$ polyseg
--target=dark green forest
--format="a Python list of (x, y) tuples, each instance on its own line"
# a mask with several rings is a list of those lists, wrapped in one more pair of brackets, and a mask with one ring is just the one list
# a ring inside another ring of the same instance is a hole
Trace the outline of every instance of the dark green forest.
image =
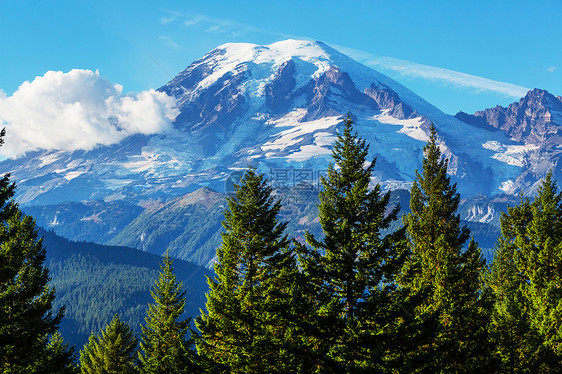
[[(65, 316), (61, 323), (59, 330), (70, 345), (81, 347), (87, 342), (91, 333), (100, 331), (118, 312), (122, 321), (128, 323), (136, 333), (140, 333), (140, 324), (144, 319), (147, 305), (151, 299), (150, 288), (158, 277), (161, 257), (134, 249), (125, 247), (106, 246), (85, 242), (73, 242), (56, 235), (52, 232), (39, 229), (39, 236), (43, 238), (43, 244), (46, 249), (46, 264), (51, 280), (48, 284), (56, 289), (56, 297), (53, 303), (55, 309), (65, 306)], [(211, 271), (191, 263), (176, 259), (175, 266), (176, 275), (186, 284), (187, 297), (189, 301), (185, 309), (185, 317), (199, 314), (199, 309), (204, 307), (205, 293), (208, 288), (204, 277), (212, 275)]]
[[(204, 270), (170, 257), (136, 256), (130, 248), (83, 245), (79, 252), (72, 243), (45, 231), (41, 240), (32, 217), (23, 215), (13, 199), (15, 187), (7, 175), (0, 182), (0, 367), (3, 373), (468, 373), (562, 373), (562, 195), (550, 173), (532, 198), (523, 196), (502, 215), (494, 253), (483, 253), (473, 231), (486, 229), (478, 225), (467, 226), (458, 215), (461, 197), (448, 175), (448, 160), (441, 155), (434, 126), (424, 150), (423, 168), (417, 172), (404, 215), (392, 194), (370, 184), (376, 160), (367, 160), (369, 146), (355, 131), (349, 115), (333, 147), (332, 162), (321, 182), (317, 208), (320, 232), (303, 231), (294, 238), (286, 234), (295, 223), (281, 219), (284, 207), (266, 177), (250, 166), (227, 199), (214, 273), (206, 273), (208, 286), (200, 284)], [(74, 348), (66, 342), (89, 333), (87, 344)], [(206, 302), (198, 313), (192, 309), (201, 303), (198, 291), (207, 287)], [(96, 293), (108, 302), (97, 304), (87, 301)], [(73, 322), (79, 315), (87, 322), (80, 326)], [(145, 301), (146, 308), (136, 307), (138, 298)], [(45, 245), (56, 249), (46, 257)], [(72, 287), (73, 281), (88, 287)]]

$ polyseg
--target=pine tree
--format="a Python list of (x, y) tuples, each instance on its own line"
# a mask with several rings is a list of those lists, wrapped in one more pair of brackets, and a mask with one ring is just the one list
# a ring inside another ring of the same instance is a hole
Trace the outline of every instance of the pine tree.
[(529, 302), (531, 310), (531, 323), (539, 332), (544, 341), (544, 345), (553, 351), (557, 357), (552, 364), (557, 367), (557, 371), (562, 370), (562, 194), (558, 193), (556, 184), (552, 177), (552, 173), (549, 173), (543, 182), (531, 207), (533, 218), (527, 228), (527, 237), (531, 240), (522, 242), (521, 249), (516, 255), (516, 261), (525, 278), (526, 284), (523, 295)]
[(496, 253), (489, 273), (486, 279), (494, 297), (494, 306), (491, 323), (491, 334), (502, 373), (558, 372), (562, 371), (562, 352), (560, 352), (562, 321), (562, 291), (560, 291), (562, 262), (562, 205), (562, 195), (557, 193), (557, 188), (551, 174), (547, 174), (532, 204), (528, 198), (522, 198), (518, 206), (508, 208), (508, 212), (502, 215), (501, 220), (502, 235), (498, 241)]
[(121, 321), (116, 314), (111, 322), (102, 331), (100, 336), (91, 335), (88, 342), (80, 353), (80, 360), (81, 372), (85, 374), (127, 374), (136, 372), (136, 362), (137, 340), (131, 328), (125, 323)]
[[(8, 173), (0, 181), (0, 371), (7, 373), (36, 372), (38, 363), (48, 354), (49, 337), (56, 332), (64, 312), (62, 308), (56, 312), (52, 310), (52, 303), (55, 297), (55, 291), (48, 286), (49, 277), (48, 270), (44, 265), (45, 257), (45, 250), (37, 234), (34, 221), (31, 217), (23, 215), (18, 206), (12, 199), (16, 188), (14, 183), (10, 183)], [(3, 129), (0, 133), (0, 144), (2, 144), (5, 132)], [(64, 367), (68, 363), (62, 363)]]
[[(299, 347), (298, 336), (287, 317), (292, 309), (287, 306), (287, 301), (299, 296), (292, 292), (297, 269), (289, 248), (289, 242), (284, 233), (286, 223), (279, 222), (277, 218), (281, 205), (272, 195), (272, 190), (264, 176), (256, 172), (255, 168), (249, 168), (235, 188), (235, 194), (229, 197), (223, 225), (225, 229), (221, 245), (217, 251), (216, 277), (208, 279), (210, 290), (207, 295), (206, 311), (195, 322), (201, 333), (196, 345), (201, 356), (213, 363), (215, 371), (235, 373), (253, 373), (282, 372), (287, 364), (296, 364), (288, 372), (301, 372), (294, 357), (295, 349)], [(296, 342), (292, 348), (288, 341)]]
[(384, 356), (390, 345), (390, 331), (399, 310), (394, 302), (396, 296), (393, 275), (398, 269), (402, 231), (384, 235), (396, 218), (400, 207), (389, 208), (390, 192), (382, 194), (380, 184), (370, 189), (371, 177), (375, 162), (367, 163), (369, 145), (354, 131), (352, 118), (349, 114), (344, 120), (344, 128), (334, 144), (332, 155), (334, 163), (329, 166), (325, 177), (321, 178), (321, 191), (319, 195), (319, 217), (325, 237), (320, 240), (307, 233), (306, 238), (309, 248), (302, 250), (301, 265), (313, 286), (313, 296), (317, 302), (316, 322), (320, 352), (328, 357), (321, 370), (325, 372), (370, 372), (381, 369), (384, 365)]
[(69, 347), (64, 341), (61, 334), (58, 331), (51, 336), (47, 345), (46, 353), (39, 361), (36, 366), (35, 372), (39, 373), (60, 374), (68, 374), (79, 373), (80, 371), (76, 364), (74, 362), (76, 357), (74, 349)]
[(139, 373), (153, 374), (160, 373), (195, 373), (199, 372), (196, 354), (193, 349), (193, 341), (187, 338), (189, 326), (191, 319), (180, 320), (186, 305), (185, 293), (182, 289), (182, 283), (177, 281), (173, 269), (173, 261), (166, 252), (158, 279), (151, 293), (155, 303), (149, 305), (146, 321), (146, 325), (142, 326), (142, 333), (139, 356)]
[(515, 242), (517, 237), (521, 238), (525, 236), (526, 229), (532, 218), (531, 205), (528, 198), (522, 198), (520, 204), (514, 207), (509, 207), (507, 213), (502, 213), (500, 220), (502, 234), (498, 240), (494, 257), (489, 273), (486, 277), (486, 283), (492, 293), (494, 303), (491, 315), (490, 326), (490, 336), (497, 362), (498, 373), (525, 373), (538, 371), (541, 352), (539, 334), (531, 328), (528, 304), (523, 296), (521, 288), (526, 284), (522, 274), (518, 271), (515, 261), (515, 254), (517, 250)]
[(409, 241), (409, 251), (408, 258), (400, 276), (402, 286), (427, 295), (415, 310), (416, 321), (430, 320), (434, 314), (437, 318), (437, 324), (433, 327), (428, 341), (410, 352), (410, 360), (418, 360), (424, 369), (436, 372), (456, 373), (476, 372), (483, 370), (487, 364), (487, 336), (485, 330), (486, 321), (485, 304), (480, 295), (480, 275), (484, 268), (484, 261), (475, 242), (471, 241), (466, 251), (464, 247), (470, 235), (469, 230), (460, 224), (460, 217), (457, 213), (460, 197), (447, 174), (448, 160), (442, 157), (437, 141), (436, 130), (432, 124), (429, 142), (424, 148), (423, 174), (416, 172), (416, 179), (411, 190), (410, 206), (411, 212), (403, 218)]

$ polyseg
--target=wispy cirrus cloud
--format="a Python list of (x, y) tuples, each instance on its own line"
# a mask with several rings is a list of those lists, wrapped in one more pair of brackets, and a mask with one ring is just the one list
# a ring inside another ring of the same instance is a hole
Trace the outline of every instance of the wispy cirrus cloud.
[(202, 31), (208, 33), (219, 34), (223, 33), (235, 37), (241, 36), (250, 33), (255, 33), (272, 35), (284, 38), (290, 38), (294, 36), (288, 34), (257, 28), (250, 25), (231, 20), (212, 17), (200, 14), (184, 13), (176, 11), (168, 11), (169, 17), (161, 17), (160, 19), (162, 24), (166, 24), (171, 22), (163, 22), (173, 17), (173, 20), (181, 20), (181, 24), (185, 27), (194, 28), (201, 28)]
[(170, 48), (177, 49), (181, 47), (181, 45), (175, 42), (170, 36), (166, 36), (162, 35), (163, 36), (159, 36), (160, 40), (167, 46)]
[(188, 27), (193, 26), (199, 23), (201, 20), (197, 18), (193, 18), (183, 21), (183, 25)]
[(221, 33), (226, 31), (224, 27), (220, 25), (217, 24), (209, 26), (205, 31), (207, 32), (214, 33)]
[(161, 17), (160, 20), (161, 24), (165, 25), (169, 23), (174, 21), (176, 18), (176, 16), (172, 15), (168, 17)]
[(529, 90), (528, 88), (513, 84), (490, 79), (443, 68), (427, 65), (417, 63), (392, 57), (376, 56), (366, 52), (341, 46), (333, 46), (337, 49), (365, 65), (377, 69), (383, 69), (393, 71), (392, 75), (397, 74), (403, 76), (421, 79), (473, 90), (480, 92), (491, 92), (514, 98), (519, 98), (525, 95)]

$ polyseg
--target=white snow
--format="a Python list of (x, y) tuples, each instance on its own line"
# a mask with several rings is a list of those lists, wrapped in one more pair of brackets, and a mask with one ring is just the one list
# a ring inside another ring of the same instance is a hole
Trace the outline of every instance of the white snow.
[[(275, 139), (267, 142), (260, 147), (264, 151), (283, 151), (289, 147), (294, 146), (300, 142), (305, 135), (314, 133), (314, 149), (309, 147), (305, 149), (301, 148), (291, 159), (304, 160), (318, 154), (328, 154), (331, 152), (328, 148), (324, 148), (332, 143), (335, 138), (332, 134), (324, 131), (320, 132), (315, 131), (328, 129), (337, 125), (341, 121), (339, 116), (327, 117), (312, 121), (301, 122), (297, 121), (306, 113), (306, 109), (298, 109), (279, 119), (275, 120), (270, 120), (265, 124), (277, 127), (289, 127), (289, 128), (275, 135)], [(270, 156), (275, 155), (269, 152)]]
[(285, 157), (289, 160), (300, 162), (305, 161), (314, 157), (325, 156), (331, 154), (331, 150), (320, 146), (314, 145), (305, 145), (301, 146), (299, 151), (290, 154)]
[(426, 142), (430, 139), (425, 132), (421, 127), (423, 123), (423, 119), (421, 116), (416, 118), (408, 119), (398, 119), (389, 115), (388, 113), (391, 109), (383, 110), (381, 114), (373, 116), (373, 119), (385, 124), (401, 126), (402, 127), (398, 132), (402, 133), (414, 139)]
[(49, 226), (51, 227), (59, 225), (61, 223), (58, 220), (58, 214), (55, 214), (55, 215), (52, 221), (49, 222), (48, 225)]
[(499, 186), (499, 190), (503, 191), (505, 193), (510, 194), (514, 194), (515, 192), (515, 184), (512, 180), (509, 180), (502, 182), (500, 188)]
[(133, 182), (133, 180), (131, 179), (125, 179), (109, 178), (107, 179), (101, 179), (101, 181), (105, 183), (107, 188), (112, 189), (110, 190), (115, 190), (125, 186)]
[[(316, 69), (306, 76), (306, 80), (319, 75), (330, 68), (330, 56), (321, 46), (314, 42), (290, 39), (263, 46), (249, 43), (227, 43), (216, 48), (225, 52), (212, 57), (215, 65), (214, 71), (202, 80), (194, 91), (199, 91), (208, 87), (229, 72), (236, 73), (241, 72), (242, 64), (251, 63), (258, 66), (263, 65), (263, 69), (256, 68), (252, 69), (252, 76), (257, 82), (255, 89), (249, 92), (259, 95), (263, 95), (263, 89), (265, 82), (271, 80), (273, 76), (281, 65), (294, 57), (296, 57), (316, 65)], [(208, 63), (208, 61), (204, 61), (201, 63)]]
[(521, 167), (525, 165), (526, 156), (531, 152), (541, 148), (536, 145), (504, 145), (497, 141), (489, 141), (482, 144), (483, 148), (497, 152), (491, 157), (506, 164)]
[(327, 146), (331, 146), (334, 142), (336, 140), (336, 136), (334, 134), (327, 132), (316, 132), (314, 135), (314, 144), (321, 147)]
[(495, 213), (494, 209), (490, 206), (480, 207), (482, 206), (473, 205), (468, 211), (465, 220), (475, 222), (488, 223), (494, 219)]
[(503, 150), (503, 148), (501, 144), (497, 141), (488, 141), (482, 144), (482, 146), (483, 148), (495, 151), (499, 151)]
[(37, 168), (41, 168), (45, 166), (49, 165), (59, 160), (62, 156), (62, 152), (51, 152), (39, 158), (40, 163)]
[(81, 171), (71, 171), (67, 173), (64, 177), (66, 180), (70, 181), (75, 178), (85, 173), (87, 171), (83, 170)]

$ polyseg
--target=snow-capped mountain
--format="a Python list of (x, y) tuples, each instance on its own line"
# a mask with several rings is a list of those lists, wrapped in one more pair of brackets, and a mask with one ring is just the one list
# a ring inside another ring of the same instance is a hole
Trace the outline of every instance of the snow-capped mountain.
[(377, 158), (374, 181), (391, 188), (409, 187), (421, 165), (423, 147), (428, 138), (428, 127), (432, 121), (437, 129), (442, 150), (450, 161), (450, 172), (463, 194), (471, 197), (477, 194), (492, 195), (530, 190), (549, 168), (557, 167), (559, 139), (549, 149), (513, 136), (514, 132), (473, 121), (449, 116), (392, 79), (357, 62), (321, 42), (288, 40), (265, 46), (250, 44), (225, 44), (215, 49), (180, 73), (159, 90), (175, 98), (180, 112), (171, 131), (156, 135), (134, 135), (112, 146), (101, 146), (91, 151), (38, 151), (0, 163), (0, 172), (11, 172), (18, 185), (18, 200), (24, 204), (39, 205), (71, 200), (127, 200), (135, 202), (148, 199), (179, 196), (204, 185), (222, 191), (226, 177), (251, 163), (267, 173), (274, 184), (295, 183), (304, 179), (313, 180), (328, 166), (333, 141), (347, 111), (355, 117), (357, 131), (370, 143), (372, 156)]
[(457, 113), (455, 117), (469, 124), (489, 129), (499, 130), (514, 140), (524, 144), (524, 146), (509, 146), (493, 143), (487, 143), (486, 146), (504, 154), (497, 157), (508, 157), (513, 151), (524, 150), (524, 157), (520, 158), (521, 172), (514, 184), (515, 190), (520, 189), (531, 192), (537, 188), (536, 180), (549, 171), (553, 171), (557, 180), (561, 180), (562, 172), (560, 161), (562, 154), (562, 97), (553, 95), (542, 89), (533, 89), (517, 102), (510, 104), (507, 108), (500, 106), (479, 111), (472, 115), (461, 112)]

